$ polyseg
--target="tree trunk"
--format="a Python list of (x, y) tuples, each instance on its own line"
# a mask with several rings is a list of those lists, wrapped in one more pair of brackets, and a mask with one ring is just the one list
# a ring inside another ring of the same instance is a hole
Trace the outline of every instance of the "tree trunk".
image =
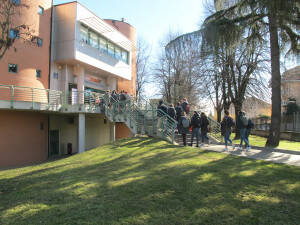
[(265, 146), (274, 147), (279, 146), (280, 136), (281, 111), (281, 86), (280, 63), (280, 53), (278, 39), (278, 29), (275, 15), (271, 13), (268, 17), (269, 19), (270, 44), (271, 50), (271, 73), (272, 99), (271, 97), (272, 104), (271, 127), (270, 125), (269, 135)]
[(235, 135), (234, 139), (240, 139), (240, 129), (237, 128), (237, 121), (238, 115), (242, 108), (242, 103), (234, 103), (235, 113), (235, 124), (236, 122), (235, 131)]

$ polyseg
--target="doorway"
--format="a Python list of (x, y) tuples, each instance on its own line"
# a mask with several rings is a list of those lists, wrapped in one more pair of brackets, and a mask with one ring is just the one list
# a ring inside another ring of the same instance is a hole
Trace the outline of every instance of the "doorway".
[(57, 155), (59, 155), (59, 130), (50, 130), (50, 135), (49, 133), (50, 138), (49, 149), (49, 157)]

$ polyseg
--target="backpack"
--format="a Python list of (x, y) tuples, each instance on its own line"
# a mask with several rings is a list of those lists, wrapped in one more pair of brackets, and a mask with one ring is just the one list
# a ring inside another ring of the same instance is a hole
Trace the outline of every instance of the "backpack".
[(241, 121), (244, 127), (247, 127), (248, 125), (248, 119), (244, 116), (242, 116), (241, 119)]
[(183, 128), (189, 128), (190, 124), (189, 120), (185, 117), (183, 117), (182, 122)]
[(195, 124), (199, 127), (201, 127), (201, 118), (198, 116), (195, 121)]
[(254, 124), (249, 118), (247, 128), (250, 129), (254, 128)]

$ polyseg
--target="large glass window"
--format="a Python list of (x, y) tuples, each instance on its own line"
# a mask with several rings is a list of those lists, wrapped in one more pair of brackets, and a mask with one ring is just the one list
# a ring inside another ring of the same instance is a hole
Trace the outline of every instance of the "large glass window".
[(80, 28), (80, 40), (87, 44), (89, 44), (89, 40), (88, 42), (89, 37), (88, 32), (88, 28), (84, 26), (81, 25)]
[(128, 51), (122, 49), (114, 43), (110, 42), (99, 34), (95, 32), (84, 25), (82, 23), (80, 26), (80, 40), (85, 43), (91, 46), (91, 47), (99, 49), (102, 52), (109, 55), (114, 58), (118, 60), (121, 60), (126, 63), (129, 64), (128, 55), (129, 55)]
[(106, 39), (105, 39), (101, 37), (99, 37), (99, 41), (100, 47), (99, 49), (103, 52), (107, 53), (107, 43)]
[(124, 50), (122, 50), (122, 61), (128, 64), (129, 63), (128, 60), (128, 52)]
[(113, 57), (114, 57), (114, 45), (113, 44), (109, 42), (108, 45), (108, 54)]
[(98, 45), (98, 35), (93, 32), (90, 32), (90, 45), (95, 48), (96, 48), (100, 47)]
[(121, 49), (119, 47), (115, 47), (115, 58), (119, 60), (121, 60)]

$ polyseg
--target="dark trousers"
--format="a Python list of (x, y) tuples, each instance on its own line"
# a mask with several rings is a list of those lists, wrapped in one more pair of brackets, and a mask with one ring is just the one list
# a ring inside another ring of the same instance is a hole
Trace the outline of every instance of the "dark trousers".
[(205, 141), (206, 139), (207, 143), (209, 139), (207, 135), (207, 130), (201, 130), (201, 135), (202, 143), (206, 142)]
[(183, 143), (185, 147), (186, 145), (186, 134), (184, 133), (182, 133)]
[(196, 138), (197, 147), (199, 144), (199, 128), (193, 128), (192, 130), (191, 145), (193, 145), (193, 142), (195, 136)]

